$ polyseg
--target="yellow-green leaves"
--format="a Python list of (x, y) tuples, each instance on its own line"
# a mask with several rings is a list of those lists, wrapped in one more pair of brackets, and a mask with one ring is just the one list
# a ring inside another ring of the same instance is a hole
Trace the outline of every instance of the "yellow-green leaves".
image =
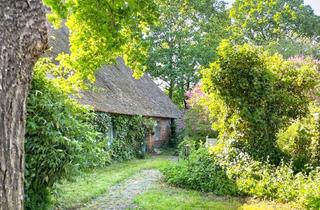
[(69, 38), (70, 44), (70, 54), (64, 54), (58, 58), (63, 69), (67, 69), (73, 73), (67, 79), (73, 84), (79, 84), (84, 80), (94, 81), (94, 72), (103, 65), (113, 63), (118, 56), (124, 56), (127, 63), (134, 70), (138, 72), (134, 75), (140, 75), (145, 71), (144, 62), (148, 45), (144, 42), (143, 38), (148, 31), (151, 25), (156, 21), (157, 15), (157, 7), (153, 0), (69, 0), (65, 1), (59, 0), (44, 0), (45, 4), (50, 7), (51, 11), (49, 18), (55, 25), (59, 25), (59, 19), (65, 19), (68, 28), (70, 32)]
[(202, 71), (203, 77), (203, 83), (211, 102), (209, 105), (209, 111), (219, 119), (214, 122), (214, 127), (219, 130), (221, 139), (227, 140), (234, 139), (237, 141), (237, 147), (243, 149), (254, 157), (259, 159), (264, 160), (269, 156), (270, 160), (277, 163), (283, 155), (276, 146), (276, 135), (279, 130), (287, 125), (292, 120), (305, 116), (308, 112), (308, 106), (311, 100), (312, 94), (319, 82), (319, 77), (315, 65), (309, 62), (297, 64), (291, 61), (287, 61), (278, 55), (271, 55), (260, 48), (248, 44), (240, 45), (234, 45), (227, 41), (223, 41), (218, 49), (219, 58), (217, 62), (211, 64), (209, 68)]
[[(239, 42), (243, 43), (248, 41), (258, 45), (264, 45), (271, 41), (275, 41), (281, 38), (290, 36), (289, 33), (294, 33), (311, 38), (316, 38), (320, 33), (320, 17), (315, 15), (310, 7), (304, 5), (303, 0), (289, 1), (291, 0), (236, 0), (233, 4), (229, 14), (232, 21), (232, 25), (229, 30), (233, 33), (233, 39)], [(313, 28), (309, 26), (313, 24)]]

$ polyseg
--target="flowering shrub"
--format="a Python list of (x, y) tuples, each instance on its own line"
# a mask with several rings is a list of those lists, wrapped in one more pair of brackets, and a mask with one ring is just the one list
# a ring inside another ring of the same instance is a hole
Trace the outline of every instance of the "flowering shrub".
[(257, 197), (264, 198), (274, 199), (281, 202), (294, 202), (301, 206), (306, 207), (309, 209), (318, 209), (320, 206), (320, 171), (317, 169), (311, 170), (308, 174), (300, 172), (296, 173), (292, 169), (292, 165), (288, 164), (282, 162), (280, 165), (276, 166), (268, 162), (262, 162), (254, 160), (246, 153), (241, 152), (231, 147), (225, 148), (219, 152), (215, 151), (215, 148), (211, 148), (210, 151), (211, 155), (217, 159), (221, 167), (225, 168), (230, 179), (234, 180), (239, 191), (245, 194)]
[(208, 96), (202, 91), (202, 84), (198, 83), (192, 90), (186, 93), (188, 108), (184, 116), (185, 126), (185, 135), (191, 138), (191, 139), (204, 142), (206, 138), (206, 136), (215, 137), (217, 136), (217, 131), (213, 130), (212, 125), (214, 118), (210, 116), (210, 111), (209, 113), (207, 101), (209, 100)]

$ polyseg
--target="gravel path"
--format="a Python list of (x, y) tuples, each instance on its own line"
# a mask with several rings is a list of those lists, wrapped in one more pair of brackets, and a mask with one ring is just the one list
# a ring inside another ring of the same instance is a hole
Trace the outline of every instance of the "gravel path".
[(118, 210), (127, 209), (132, 209), (136, 208), (134, 202), (134, 198), (138, 195), (146, 191), (162, 177), (160, 170), (151, 169), (149, 170), (143, 170), (133, 176), (128, 180), (124, 182), (117, 185), (113, 186), (103, 195), (95, 199), (84, 207), (81, 209), (94, 210), (109, 210), (114, 209)]

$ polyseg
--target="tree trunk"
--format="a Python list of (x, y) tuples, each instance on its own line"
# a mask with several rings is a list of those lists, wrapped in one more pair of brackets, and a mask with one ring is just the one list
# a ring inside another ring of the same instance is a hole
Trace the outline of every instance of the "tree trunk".
[(174, 85), (174, 81), (172, 80), (170, 80), (169, 88), (168, 93), (169, 98), (172, 100), (173, 98)]
[(18, 210), (23, 209), (23, 202), (24, 192), (23, 188), (24, 180), (24, 146), (26, 99), (32, 76), (32, 70), (35, 62), (47, 47), (47, 29), (44, 9), (40, 0), (0, 0), (0, 210)]

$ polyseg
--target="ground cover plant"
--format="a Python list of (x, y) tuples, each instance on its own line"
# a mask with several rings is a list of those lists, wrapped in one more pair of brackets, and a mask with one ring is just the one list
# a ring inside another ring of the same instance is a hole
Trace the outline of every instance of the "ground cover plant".
[(237, 209), (241, 206), (240, 199), (234, 198), (224, 198), (211, 195), (212, 196), (205, 196), (197, 191), (185, 190), (164, 185), (158, 184), (154, 188), (143, 194), (137, 197), (135, 201), (139, 209), (156, 209), (160, 210), (175, 209), (201, 209), (224, 210), (233, 210)]

